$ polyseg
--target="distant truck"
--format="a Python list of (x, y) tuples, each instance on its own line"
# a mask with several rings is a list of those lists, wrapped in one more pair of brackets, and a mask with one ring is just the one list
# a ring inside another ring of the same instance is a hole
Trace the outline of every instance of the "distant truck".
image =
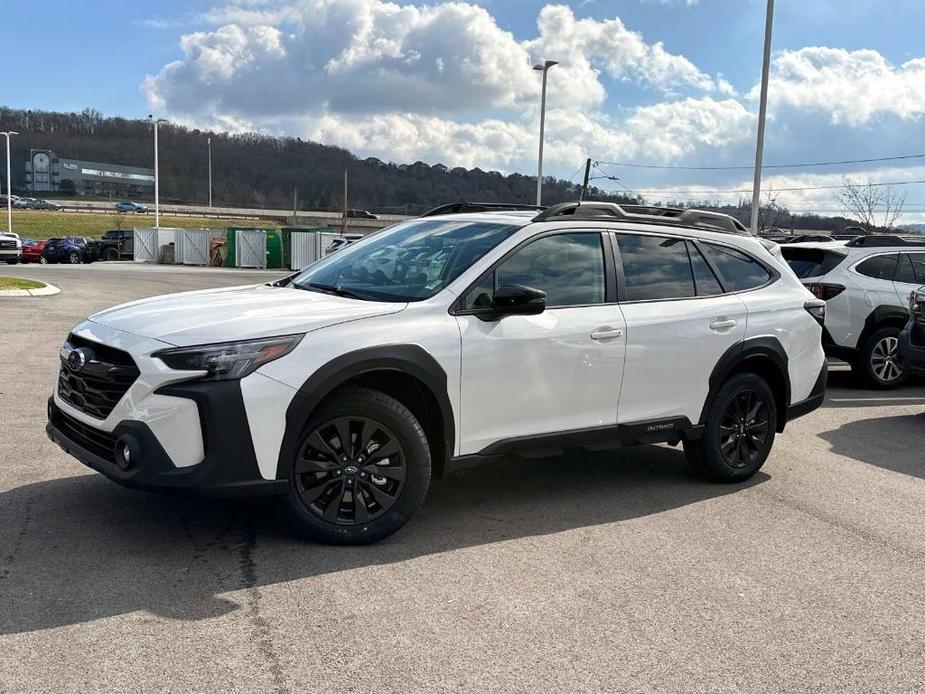
[(115, 230), (105, 231), (99, 243), (99, 258), (105, 261), (134, 260), (134, 230)]

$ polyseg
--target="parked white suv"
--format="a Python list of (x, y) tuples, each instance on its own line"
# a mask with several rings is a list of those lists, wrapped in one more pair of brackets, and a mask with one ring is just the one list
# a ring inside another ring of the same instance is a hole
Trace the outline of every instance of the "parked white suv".
[[(284, 494), (295, 517), (310, 537), (327, 542), (363, 544), (395, 532), (419, 509), (432, 477), (518, 452), (536, 455), (577, 446), (597, 449), (642, 443), (682, 444), (692, 466), (712, 480), (743, 481), (760, 468), (787, 422), (821, 405), (827, 374), (821, 339), (824, 304), (809, 293), (785, 264), (723, 214), (662, 209), (662, 216), (604, 203), (567, 203), (541, 211), (500, 210), (466, 214), (430, 214), (366, 238), (290, 277), (273, 284), (191, 292), (137, 301), (96, 314), (74, 328), (61, 352), (60, 376), (49, 404), (48, 435), (66, 451), (120, 484), (147, 489)], [(375, 263), (384, 248), (394, 250), (395, 262)]]
[(911, 292), (925, 282), (925, 240), (895, 236), (862, 236), (847, 242), (802, 243), (783, 246), (782, 252), (793, 270), (815, 296), (827, 302), (827, 316), (822, 340), (827, 354), (845, 361), (873, 387), (888, 388), (901, 385), (908, 375), (897, 358), (898, 337), (909, 319), (909, 299)]
[(13, 232), (0, 231), (0, 261), (4, 261), (8, 264), (15, 264), (21, 260), (22, 252), (22, 244), (19, 235)]

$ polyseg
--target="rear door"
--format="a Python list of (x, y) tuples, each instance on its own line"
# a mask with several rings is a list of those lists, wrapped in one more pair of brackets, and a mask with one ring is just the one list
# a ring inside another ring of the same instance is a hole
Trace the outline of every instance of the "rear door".
[(715, 365), (727, 350), (744, 339), (747, 321), (746, 307), (737, 295), (725, 292), (716, 273), (695, 243), (671, 236), (638, 232), (621, 232), (616, 235), (619, 250), (617, 267), (622, 267), (621, 288), (621, 306), (626, 324), (626, 357), (618, 417), (620, 423), (647, 422), (685, 417), (692, 423), (697, 423), (709, 389), (709, 379)]
[(899, 300), (902, 304), (907, 305), (911, 292), (925, 284), (925, 251), (911, 251), (901, 254), (894, 279), (894, 287), (897, 292)]

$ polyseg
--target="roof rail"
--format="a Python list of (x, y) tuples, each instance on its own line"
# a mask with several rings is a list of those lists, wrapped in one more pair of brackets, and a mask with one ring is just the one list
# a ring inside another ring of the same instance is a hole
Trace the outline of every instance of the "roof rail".
[(422, 213), (419, 217), (427, 217), (444, 215), (448, 214), (469, 213), (500, 211), (533, 211), (547, 209), (542, 206), (514, 203), (486, 202), (472, 202), (460, 201), (439, 206)]
[(731, 216), (723, 213), (693, 209), (662, 208), (639, 205), (619, 205), (615, 203), (599, 202), (569, 202), (555, 205), (541, 212), (533, 219), (534, 223), (560, 218), (585, 219), (617, 219), (630, 222), (653, 223), (671, 223), (684, 226), (705, 227), (720, 231), (739, 234), (748, 234), (747, 228), (740, 222)]
[(925, 237), (921, 238), (908, 237), (896, 235), (870, 235), (866, 236), (859, 236), (852, 239), (845, 245), (849, 247), (892, 247), (912, 245), (925, 245)]

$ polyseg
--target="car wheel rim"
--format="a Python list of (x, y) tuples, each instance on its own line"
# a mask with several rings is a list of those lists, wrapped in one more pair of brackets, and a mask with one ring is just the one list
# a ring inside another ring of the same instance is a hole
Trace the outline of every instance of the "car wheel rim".
[(47, 264), (47, 259), (43, 257), (42, 256), (39, 260), (39, 263), (42, 264)]
[(71, 264), (75, 264), (79, 263), (79, 256), (75, 253), (71, 253), (69, 257), (69, 261)]
[(898, 380), (904, 373), (897, 362), (898, 337), (885, 337), (876, 344), (871, 354), (871, 366), (873, 371), (877, 378), (884, 382), (890, 382)]
[(353, 526), (368, 523), (383, 515), (396, 503), (404, 487), (407, 469), (403, 448), (395, 435), (379, 422), (365, 417), (339, 417), (316, 427), (305, 440), (297, 454), (294, 470), (295, 487), (302, 502), (317, 517), (332, 524)]
[(732, 468), (744, 468), (750, 466), (763, 454), (771, 434), (770, 409), (764, 395), (755, 390), (748, 389), (738, 392), (729, 402), (720, 421), (720, 450), (723, 460)]

